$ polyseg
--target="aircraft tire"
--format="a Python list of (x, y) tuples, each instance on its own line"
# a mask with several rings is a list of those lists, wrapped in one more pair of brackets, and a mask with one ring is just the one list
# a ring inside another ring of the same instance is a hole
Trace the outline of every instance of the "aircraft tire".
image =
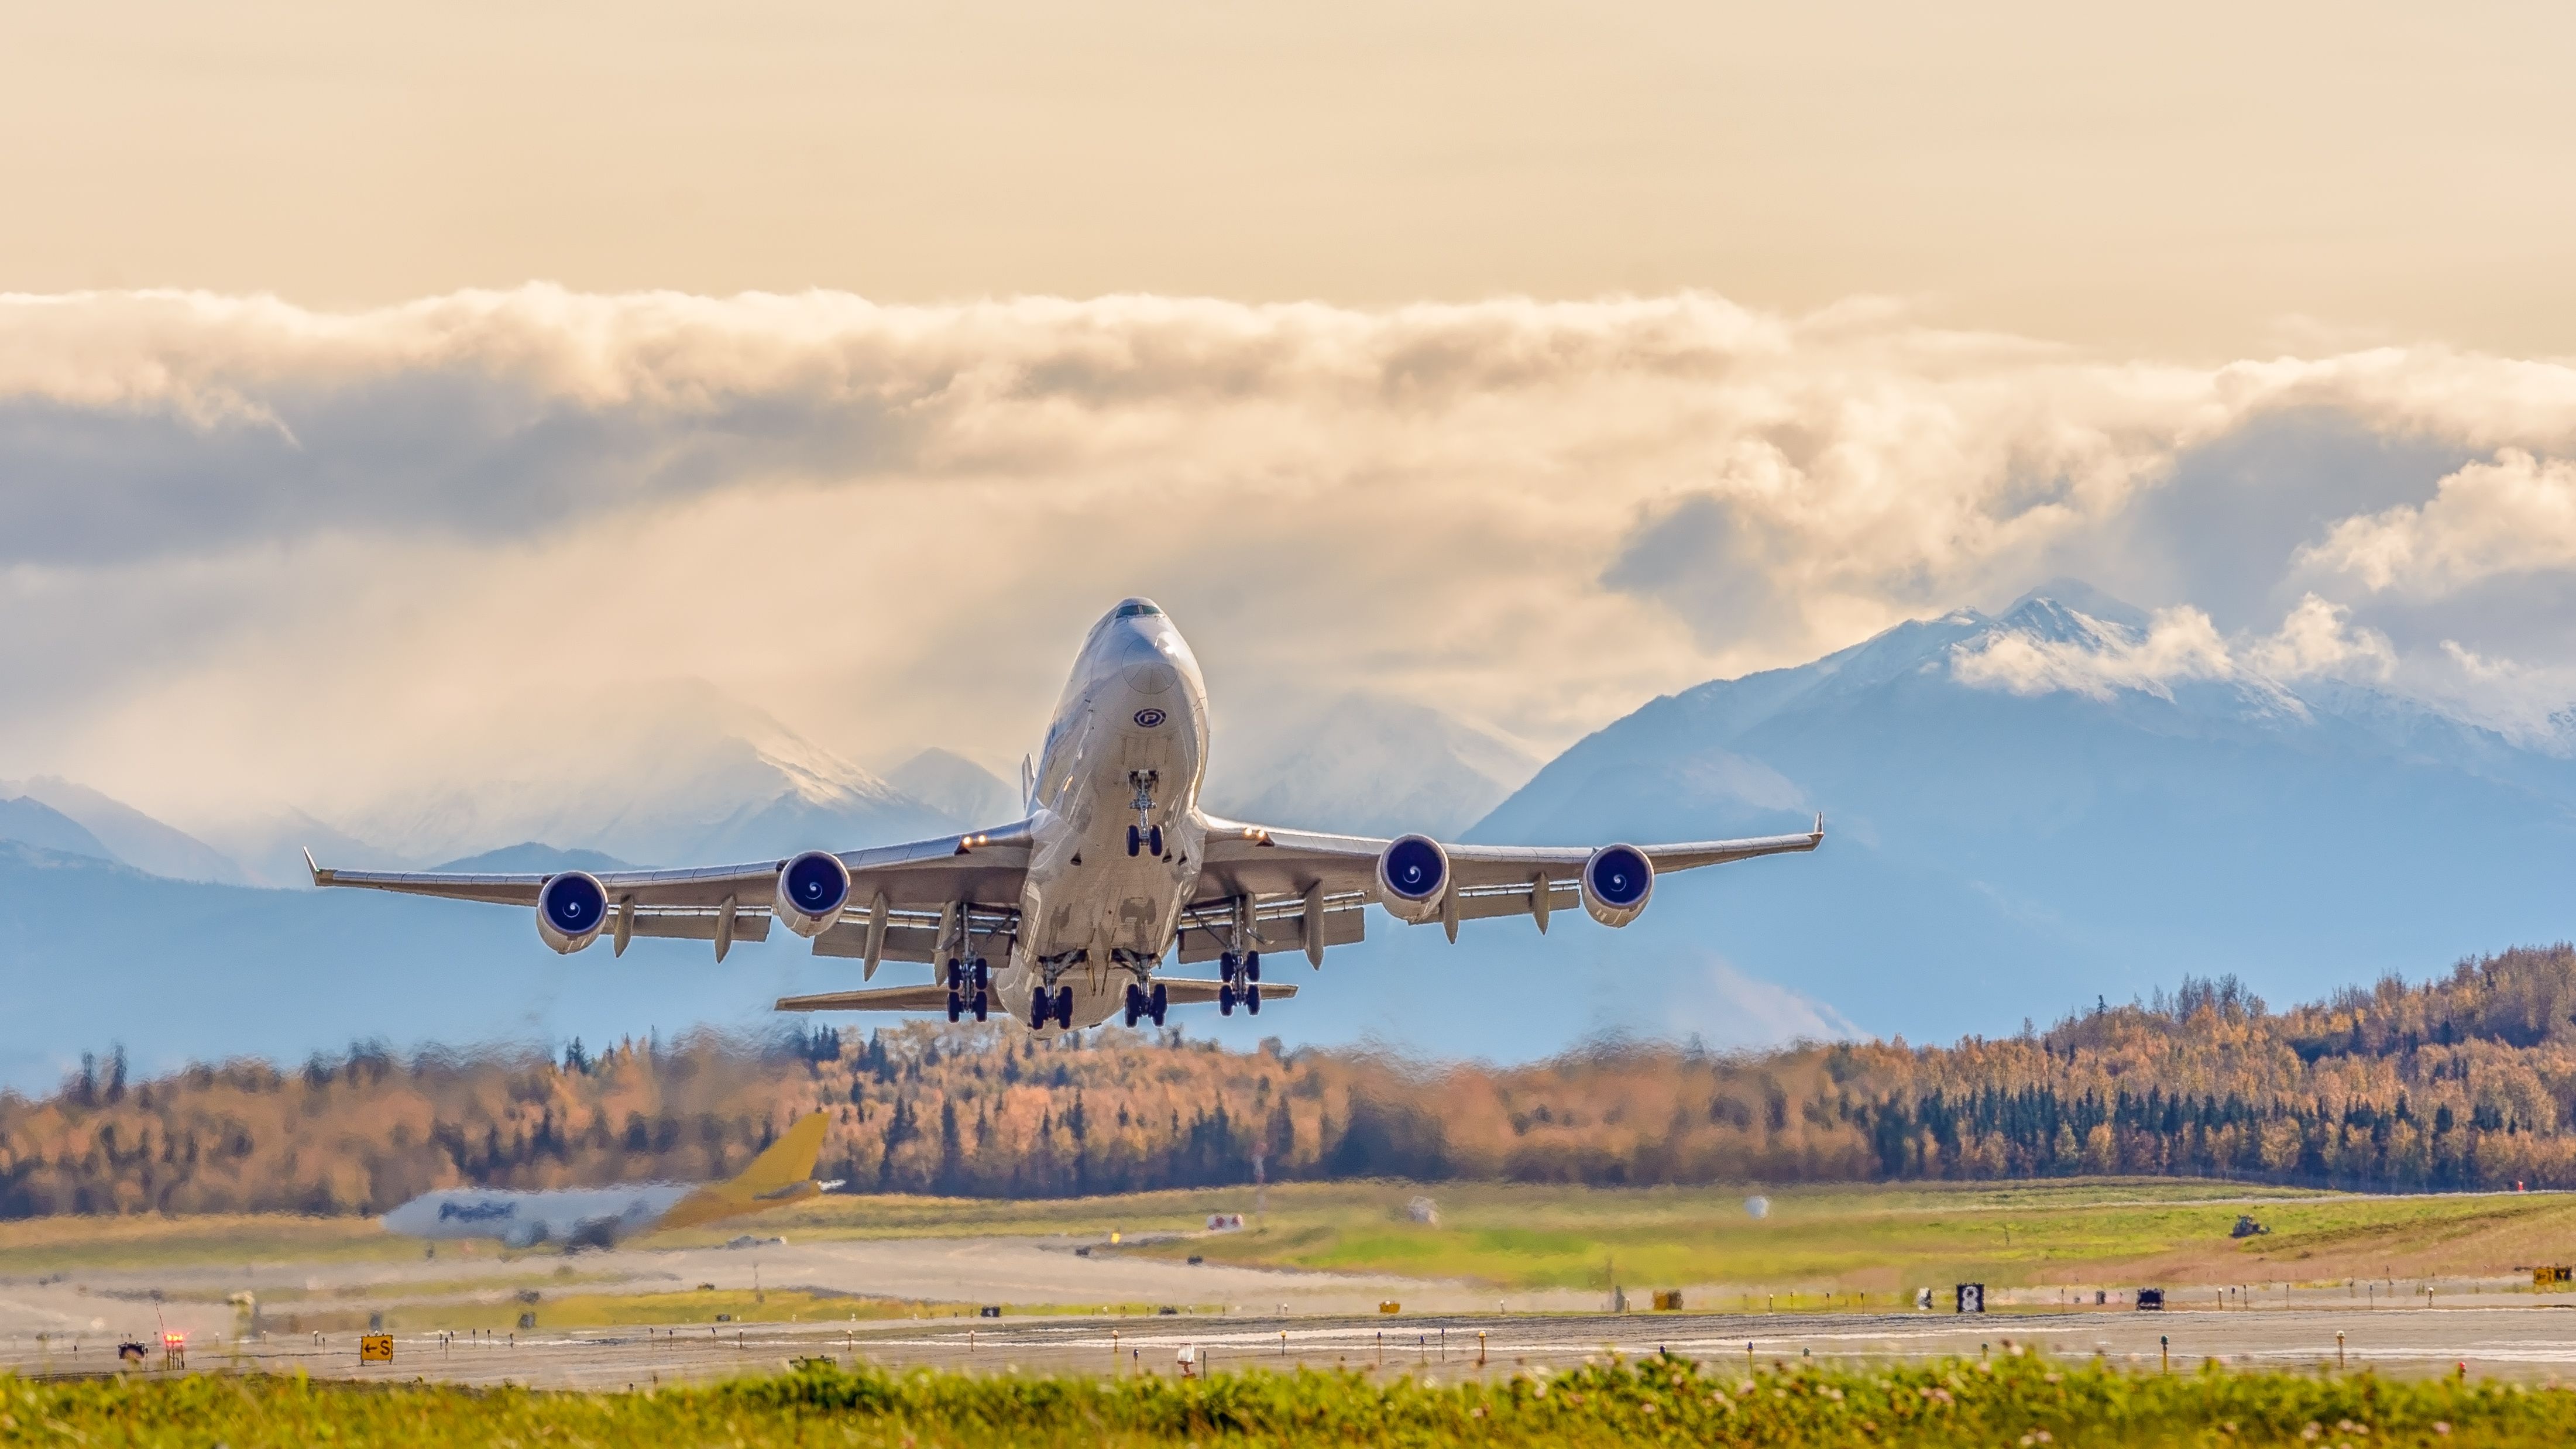
[(980, 957), (974, 959), (972, 965), (972, 983), (976, 992), (980, 994), (989, 989), (989, 972), (986, 960)]
[(1142, 843), (1142, 832), (1136, 827), (1132, 825), (1127, 828), (1127, 853), (1131, 858), (1140, 855)]
[(1123, 1020), (1125, 1026), (1130, 1029), (1134, 1028), (1146, 1009), (1143, 991), (1135, 983), (1129, 982), (1124, 995)]
[(1244, 976), (1247, 981), (1257, 983), (1260, 979), (1260, 956), (1258, 951), (1246, 952), (1244, 958)]
[(1068, 985), (1058, 989), (1055, 1017), (1060, 1028), (1071, 1029), (1074, 1001), (1074, 992), (1072, 986)]
[(988, 1016), (989, 998), (986, 991), (979, 989), (973, 998), (972, 1013), (975, 1020), (979, 1023), (985, 1022)]
[(1163, 856), (1163, 834), (1161, 829), (1158, 825), (1151, 828), (1149, 835), (1150, 847), (1150, 852), (1157, 857)]
[(948, 1022), (954, 1023), (960, 1020), (962, 1008), (960, 993), (952, 988), (947, 992), (946, 1008)]
[(1260, 989), (1257, 983), (1247, 986), (1244, 995), (1246, 1009), (1250, 1014), (1258, 1015), (1261, 1005)]
[(1230, 979), (1221, 983), (1217, 997), (1221, 1015), (1231, 1016), (1236, 1000), (1234, 987)]
[(1167, 992), (1163, 983), (1157, 982), (1152, 989), (1150, 999), (1150, 1017), (1158, 1027), (1164, 1023), (1168, 1004)]

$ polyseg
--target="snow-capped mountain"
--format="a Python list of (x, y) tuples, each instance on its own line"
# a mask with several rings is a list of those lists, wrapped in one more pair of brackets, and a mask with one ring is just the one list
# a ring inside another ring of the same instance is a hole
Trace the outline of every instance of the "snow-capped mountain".
[(1389, 836), (1413, 831), (1452, 836), (1496, 806), (1538, 769), (1542, 758), (1518, 741), (1427, 707), (1380, 696), (1351, 693), (1304, 714), (1225, 721), (1212, 742), (1207, 805), (1216, 814), (1267, 824)]
[(953, 831), (964, 823), (804, 738), (774, 718), (693, 680), (649, 691), (629, 689), (620, 708), (563, 737), (531, 742), (497, 774), (471, 776), (470, 782), (390, 796), (332, 813), (331, 824), (347, 836), (401, 861), (425, 864), (526, 842), (591, 851), (647, 866), (732, 862), (814, 848), (845, 849)]
[(2466, 953), (2569, 934), (2576, 855), (2576, 767), (2547, 741), (2521, 743), (2360, 680), (2269, 670), (2263, 649), (2168, 637), (2189, 620), (2153, 619), (2074, 584), (2036, 590), (1996, 617), (1969, 610), (1907, 624), (1805, 666), (1712, 683), (1653, 702), (1569, 749), (1470, 833), (1477, 840), (1681, 839), (1791, 829), (1822, 810), (1831, 834), (1818, 854), (1659, 881), (1654, 908), (1628, 933), (1641, 957), (1680, 943), (1717, 950), (1751, 976), (1794, 985), (1873, 1030), (1925, 1035), (1994, 1030), (2194, 974), (2234, 971), (2276, 997), (2308, 995), (2394, 970), (2420, 975)]

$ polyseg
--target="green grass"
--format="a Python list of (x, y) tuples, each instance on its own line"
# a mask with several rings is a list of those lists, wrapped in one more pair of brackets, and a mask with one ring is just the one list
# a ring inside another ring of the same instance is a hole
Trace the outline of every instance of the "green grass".
[[(1201, 1234), (1208, 1212), (1252, 1212), (1256, 1194), (1248, 1187), (1031, 1202), (837, 1195), (641, 1244), (652, 1249), (720, 1243), (743, 1232), (810, 1240), (1022, 1235), (1104, 1245), (1118, 1231), (1126, 1252), (1254, 1265), (1468, 1280), (1501, 1290), (1606, 1289), (1612, 1270), (1625, 1286), (1724, 1287), (1740, 1293), (1902, 1293), (1927, 1282), (1984, 1281), (1999, 1287), (2164, 1285), (2495, 1275), (2576, 1255), (2576, 1194), (2355, 1197), (2217, 1183), (2155, 1179), (1771, 1189), (1772, 1214), (1758, 1222), (1743, 1211), (1748, 1188), (1595, 1189), (1541, 1185), (1352, 1183), (1273, 1185), (1258, 1225), (1245, 1233)], [(0, 1275), (29, 1277), (80, 1268), (331, 1261), (417, 1261), (419, 1246), (357, 1218), (44, 1219), (0, 1225)], [(2243, 1211), (2271, 1226), (2268, 1236), (2231, 1241), (2227, 1231)], [(1403, 1208), (1417, 1194), (1437, 1202), (1438, 1226), (1410, 1222)], [(516, 1258), (532, 1267), (566, 1260), (543, 1252)]]
[(1535, 1445), (1726, 1444), (1791, 1446), (1887, 1443), (1942, 1449), (1956, 1445), (2554, 1445), (2564, 1442), (2576, 1392), (2454, 1382), (2260, 1373), (2132, 1374), (2016, 1356), (1989, 1365), (1954, 1361), (1907, 1368), (1712, 1373), (1671, 1358), (1459, 1382), (1322, 1373), (1218, 1375), (1206, 1381), (820, 1370), (642, 1393), (483, 1391), (418, 1384), (324, 1384), (297, 1378), (220, 1377), (36, 1382), (0, 1377), (0, 1445), (177, 1446), (509, 1444), (956, 1445)]
[[(2238, 1283), (2508, 1273), (2518, 1265), (2559, 1260), (2576, 1240), (2576, 1197), (2554, 1195), (2357, 1198), (2199, 1183), (2101, 1181), (2055, 1184), (1818, 1188), (1771, 1192), (1771, 1215), (1756, 1221), (1743, 1210), (1744, 1190), (1666, 1189), (1614, 1190), (1482, 1185), (1276, 1193), (1256, 1229), (1140, 1246), (1129, 1251), (1238, 1264), (1463, 1279), (1507, 1290), (1608, 1288), (1613, 1272), (1624, 1285), (1732, 1285), (1743, 1291), (1896, 1293), (1927, 1282), (1982, 1281), (1999, 1286)], [(1401, 1206), (1419, 1190), (1438, 1204), (1437, 1226), (1410, 1222)], [(2268, 1235), (2236, 1240), (2228, 1232), (2244, 1212), (2268, 1225)]]

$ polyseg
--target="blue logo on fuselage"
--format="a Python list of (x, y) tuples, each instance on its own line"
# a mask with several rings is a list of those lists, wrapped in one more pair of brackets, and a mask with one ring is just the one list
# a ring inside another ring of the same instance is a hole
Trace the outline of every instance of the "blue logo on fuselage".
[(1134, 721), (1138, 726), (1149, 729), (1157, 727), (1166, 720), (1165, 712), (1157, 708), (1147, 708), (1137, 712), (1133, 717)]

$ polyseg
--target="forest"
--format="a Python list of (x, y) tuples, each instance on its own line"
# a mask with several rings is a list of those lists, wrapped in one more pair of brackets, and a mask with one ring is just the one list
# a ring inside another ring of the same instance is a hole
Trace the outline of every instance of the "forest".
[(1266, 1180), (1386, 1177), (1625, 1185), (2166, 1175), (2385, 1190), (2576, 1186), (2576, 949), (2564, 944), (2468, 961), (2430, 982), (2386, 981), (2276, 1013), (2232, 979), (2205, 980), (1998, 1039), (1807, 1043), (1755, 1055), (1623, 1042), (1525, 1066), (1424, 1065), (1361, 1052), (1220, 1049), (1175, 1031), (1029, 1034), (1015, 1027), (912, 1023), (869, 1031), (795, 1028), (756, 1042), (707, 1036), (521, 1052), (396, 1054), (367, 1043), (290, 1068), (245, 1059), (131, 1081), (120, 1054), (89, 1060), (50, 1098), (0, 1095), (0, 1216), (160, 1212), (375, 1213), (438, 1186), (543, 1187), (650, 1179), (708, 1180), (737, 1170), (793, 1118), (820, 1108), (832, 1116), (819, 1174), (861, 1191), (999, 1197), (1069, 1196)]

